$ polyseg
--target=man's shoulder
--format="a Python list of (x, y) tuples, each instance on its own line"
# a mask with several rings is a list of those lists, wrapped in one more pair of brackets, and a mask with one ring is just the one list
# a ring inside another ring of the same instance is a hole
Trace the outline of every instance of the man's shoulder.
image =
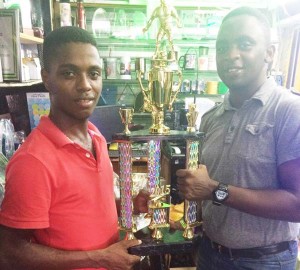
[(203, 114), (202, 118), (208, 117), (211, 116), (218, 111), (223, 104), (223, 102), (219, 103), (217, 103), (211, 108)]

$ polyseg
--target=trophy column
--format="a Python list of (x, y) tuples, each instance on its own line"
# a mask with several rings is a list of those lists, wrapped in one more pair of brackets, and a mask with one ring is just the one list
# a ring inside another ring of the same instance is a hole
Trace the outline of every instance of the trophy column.
[(147, 161), (148, 169), (148, 192), (153, 193), (156, 187), (160, 185), (160, 164), (161, 146), (161, 142), (158, 140), (149, 140), (148, 143), (148, 163)]
[[(186, 239), (192, 239), (194, 236), (194, 227), (198, 226), (201, 224), (197, 220), (198, 205), (196, 201), (189, 201), (185, 200), (184, 205), (184, 218), (186, 225), (186, 227), (183, 233), (183, 237)], [(189, 169), (196, 170), (198, 167), (198, 153), (199, 141), (189, 140), (187, 140), (186, 145), (187, 150), (186, 151), (186, 168)]]
[(124, 141), (119, 143), (119, 150), (120, 172), (120, 197), (121, 201), (120, 208), (120, 221), (121, 229), (126, 231), (125, 239), (134, 239), (134, 232), (136, 231), (136, 227), (133, 220), (133, 210), (132, 193), (133, 187), (131, 175), (132, 175), (132, 161), (131, 163), (132, 155), (131, 145), (130, 141)]
[[(195, 201), (189, 201), (185, 200), (184, 205), (184, 218), (186, 225), (183, 235), (184, 239), (192, 239), (194, 236), (194, 227), (201, 225), (197, 220), (197, 215), (199, 204)], [(199, 141), (197, 140), (188, 139), (186, 142), (186, 168), (191, 170), (195, 170), (198, 168), (199, 148)], [(196, 121), (199, 113), (196, 109), (196, 104), (190, 104), (188, 113), (186, 115), (188, 123), (187, 132), (190, 133), (194, 133), (196, 130), (195, 125), (196, 127)]]
[(151, 218), (151, 222), (149, 226), (150, 229), (153, 230), (152, 237), (157, 240), (162, 240), (163, 236), (161, 228), (165, 227), (169, 227), (169, 212), (170, 204), (166, 201), (166, 197), (170, 195), (170, 190), (169, 186), (161, 186), (160, 179), (160, 170), (161, 148), (161, 140), (149, 140), (148, 143), (148, 191), (150, 192), (149, 213), (148, 213)]

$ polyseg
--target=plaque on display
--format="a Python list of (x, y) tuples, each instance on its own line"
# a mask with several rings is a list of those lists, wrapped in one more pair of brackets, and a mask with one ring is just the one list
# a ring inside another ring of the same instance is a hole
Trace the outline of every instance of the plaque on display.
[(4, 81), (21, 81), (21, 64), (20, 41), (19, 10), (17, 9), (0, 9), (0, 54), (2, 69), (2, 75)]

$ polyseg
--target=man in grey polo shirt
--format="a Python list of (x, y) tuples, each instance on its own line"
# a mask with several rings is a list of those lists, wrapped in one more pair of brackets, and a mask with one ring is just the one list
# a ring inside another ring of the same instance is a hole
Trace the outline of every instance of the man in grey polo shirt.
[(273, 79), (267, 77), (267, 67), (273, 62), (275, 47), (271, 45), (270, 28), (266, 18), (256, 9), (241, 7), (230, 12), (223, 20), (216, 42), (216, 54), (218, 74), (229, 90), (222, 104), (215, 107), (203, 116), (200, 129), (207, 134), (203, 144), (199, 169), (194, 171), (184, 170), (177, 170), (179, 192), (187, 200), (202, 200), (203, 235), (199, 244), (197, 269), (206, 270), (230, 270), (241, 269), (264, 270), (274, 269), (295, 270), (297, 255), (297, 240), (300, 218), (300, 98), (290, 93), (287, 89), (277, 86)]

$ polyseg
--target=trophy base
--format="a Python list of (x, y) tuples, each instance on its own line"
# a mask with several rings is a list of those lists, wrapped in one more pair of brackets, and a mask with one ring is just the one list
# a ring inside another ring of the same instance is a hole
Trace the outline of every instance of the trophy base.
[(194, 127), (189, 127), (188, 125), (187, 130), (187, 132), (192, 133), (192, 132), (196, 132), (196, 128)]
[(149, 129), (150, 133), (155, 134), (166, 134), (170, 133), (170, 128), (164, 125), (154, 125), (156, 124), (152, 125)]
[(194, 235), (194, 229), (190, 227), (187, 227), (184, 231), (183, 233), (183, 237), (188, 240), (189, 240), (193, 239)]
[(128, 231), (128, 233), (127, 231), (124, 239), (127, 240), (132, 240), (137, 238), (135, 237), (133, 232), (132, 231)]
[(152, 234), (152, 238), (157, 240), (161, 240), (163, 239), (163, 235), (161, 229), (159, 228), (154, 228), (154, 230)]

